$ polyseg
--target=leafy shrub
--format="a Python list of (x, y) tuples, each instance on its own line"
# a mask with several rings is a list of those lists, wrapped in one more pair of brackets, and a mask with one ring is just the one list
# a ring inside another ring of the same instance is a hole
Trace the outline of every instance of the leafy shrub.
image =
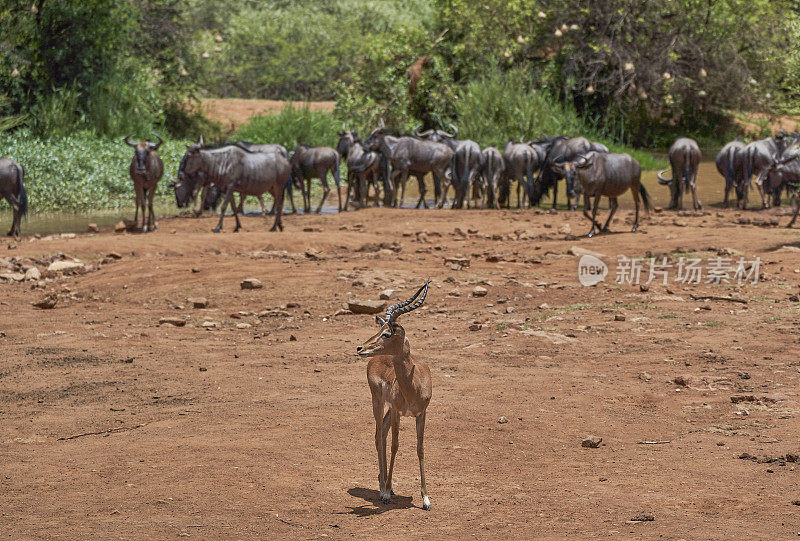
[(307, 107), (297, 108), (287, 105), (279, 114), (273, 115), (255, 116), (246, 124), (240, 127), (234, 134), (235, 139), (261, 144), (272, 143), (281, 144), (290, 151), (299, 143), (303, 143), (313, 146), (335, 146), (338, 139), (337, 132), (341, 130), (341, 122), (337, 121), (331, 113), (312, 111)]
[[(63, 212), (130, 207), (134, 199), (133, 185), (128, 170), (133, 154), (132, 149), (119, 140), (100, 139), (90, 132), (79, 132), (69, 136), (45, 140), (32, 136), (27, 130), (0, 133), (0, 146), (5, 157), (11, 157), (24, 166), (26, 171), (25, 184), (33, 212), (58, 210)], [(165, 173), (158, 185), (157, 194), (163, 196), (170, 195), (168, 180), (175, 175), (185, 149), (185, 142), (180, 140), (166, 140), (159, 149), (159, 154), (164, 162)], [(148, 134), (136, 134), (132, 137), (144, 137)], [(7, 203), (0, 203), (4, 208)]]

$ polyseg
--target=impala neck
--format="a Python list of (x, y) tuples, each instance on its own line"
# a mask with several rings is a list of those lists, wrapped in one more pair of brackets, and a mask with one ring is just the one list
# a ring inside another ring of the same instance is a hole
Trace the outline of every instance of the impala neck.
[(410, 383), (411, 378), (413, 373), (414, 365), (410, 352), (410, 344), (407, 338), (405, 339), (401, 350), (395, 354), (392, 355), (391, 358), (397, 378), (401, 385), (406, 383)]

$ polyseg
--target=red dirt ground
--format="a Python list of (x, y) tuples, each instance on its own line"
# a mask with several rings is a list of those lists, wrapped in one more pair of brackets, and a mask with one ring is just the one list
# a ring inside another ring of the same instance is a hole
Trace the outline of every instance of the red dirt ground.
[[(0, 457), (0, 530), (10, 539), (37, 538), (372, 538), (383, 533), (394, 538), (580, 538), (789, 539), (800, 532), (799, 464), (798, 325), (800, 254), (797, 231), (737, 223), (738, 217), (763, 217), (756, 213), (716, 212), (701, 216), (652, 215), (637, 234), (625, 233), (631, 212), (621, 211), (612, 234), (571, 240), (563, 226), (582, 234), (589, 228), (580, 213), (372, 209), (325, 216), (286, 216), (284, 233), (268, 233), (271, 220), (246, 216), (243, 232), (211, 234), (214, 217), (161, 219), (159, 231), (148, 235), (110, 233), (20, 242), (1, 257), (38, 257), (62, 252), (95, 265), (113, 250), (123, 257), (90, 272), (41, 284), (0, 284)], [(421, 510), (413, 422), (403, 419), (392, 503), (384, 506), (377, 499), (377, 464), (365, 360), (354, 356), (355, 347), (375, 332), (372, 315), (332, 315), (349, 298), (375, 298), (388, 287), (407, 297), (429, 275), (434, 281), (426, 306), (403, 319), (415, 355), (431, 364), (434, 388), (425, 438), (431, 512)], [(616, 255), (645, 256), (647, 252), (714, 257), (729, 247), (762, 260), (761, 281), (754, 285), (653, 285), (647, 290), (613, 283)], [(589, 288), (578, 285), (573, 245), (606, 254), (612, 270), (605, 284)], [(398, 240), (402, 251), (358, 251), (364, 244)], [(60, 295), (57, 307), (44, 311), (31, 306), (49, 291)], [(470, 257), (471, 266), (457, 271), (443, 264), (444, 255)], [(184, 328), (157, 325), (164, 316), (188, 318)], [(591, 434), (604, 438), (599, 449), (582, 448), (581, 440)], [(692, 300), (691, 294), (729, 296), (748, 301)], [(264, 289), (240, 290), (244, 278), (260, 278)], [(209, 308), (190, 309), (187, 297), (207, 297)], [(485, 298), (470, 296), (479, 281), (489, 290)], [(644, 512), (654, 521), (631, 521)], [(204, 318), (218, 325), (203, 329)]]

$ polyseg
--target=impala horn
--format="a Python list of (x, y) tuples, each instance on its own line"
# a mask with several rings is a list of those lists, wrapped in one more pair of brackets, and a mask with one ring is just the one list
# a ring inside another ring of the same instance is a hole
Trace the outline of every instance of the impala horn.
[(420, 307), (424, 302), (427, 295), (428, 287), (430, 283), (430, 278), (426, 282), (412, 297), (405, 301), (390, 306), (387, 310), (385, 320), (389, 323), (394, 323), (399, 316), (412, 311)]

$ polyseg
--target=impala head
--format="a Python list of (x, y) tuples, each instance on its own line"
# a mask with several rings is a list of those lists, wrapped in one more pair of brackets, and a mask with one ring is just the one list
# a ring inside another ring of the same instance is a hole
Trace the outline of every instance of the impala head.
[(136, 173), (140, 174), (144, 174), (146, 171), (147, 160), (149, 153), (157, 151), (163, 141), (159, 135), (154, 133), (154, 134), (158, 139), (158, 143), (153, 143), (149, 141), (140, 141), (135, 143), (130, 141), (130, 134), (124, 138), (124, 142), (135, 149), (135, 154), (134, 154), (136, 166)]
[(419, 308), (425, 301), (430, 280), (428, 280), (412, 297), (405, 301), (389, 306), (384, 317), (376, 316), (376, 321), (380, 328), (379, 332), (366, 341), (364, 345), (356, 347), (356, 353), (360, 356), (369, 356), (390, 355), (401, 350), (405, 341), (405, 331), (396, 321), (399, 316)]

